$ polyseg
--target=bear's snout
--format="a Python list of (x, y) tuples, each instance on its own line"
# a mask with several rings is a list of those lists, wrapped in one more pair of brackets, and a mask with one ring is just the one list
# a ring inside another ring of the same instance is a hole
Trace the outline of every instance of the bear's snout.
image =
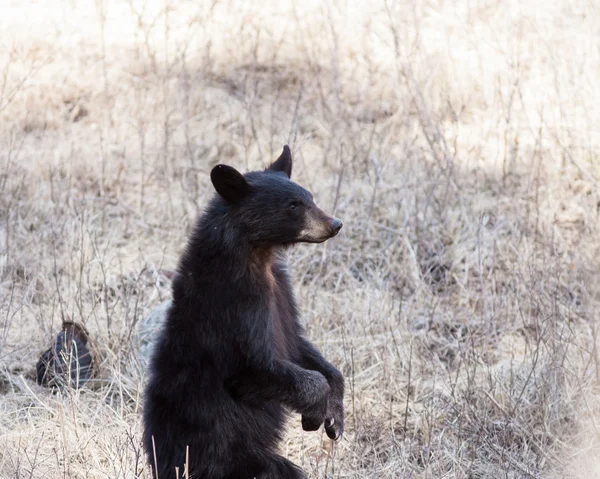
[(313, 203), (306, 213), (304, 221), (304, 226), (298, 235), (296, 241), (301, 242), (320, 243), (337, 235), (343, 225), (342, 221), (327, 214), (321, 210)]
[(330, 226), (331, 231), (333, 236), (337, 235), (341, 229), (343, 225), (342, 221), (338, 218), (334, 218), (331, 223)]

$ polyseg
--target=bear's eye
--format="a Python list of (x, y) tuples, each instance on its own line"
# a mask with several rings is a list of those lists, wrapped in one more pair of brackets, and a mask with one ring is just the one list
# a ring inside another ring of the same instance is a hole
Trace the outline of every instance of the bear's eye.
[(293, 210), (297, 208), (300, 204), (300, 202), (298, 201), (293, 201), (289, 204), (289, 208)]

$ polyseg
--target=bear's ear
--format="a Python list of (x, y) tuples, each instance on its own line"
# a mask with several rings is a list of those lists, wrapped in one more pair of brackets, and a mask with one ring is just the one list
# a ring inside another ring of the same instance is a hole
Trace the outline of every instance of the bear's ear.
[(282, 153), (278, 159), (270, 165), (269, 170), (275, 171), (279, 171), (283, 172), (291, 179), (292, 167), (292, 158), (290, 149), (288, 145), (285, 145)]
[(211, 174), (211, 180), (215, 189), (220, 196), (230, 204), (238, 203), (240, 201), (249, 193), (250, 187), (243, 175), (234, 168), (226, 165), (219, 164), (212, 169)]

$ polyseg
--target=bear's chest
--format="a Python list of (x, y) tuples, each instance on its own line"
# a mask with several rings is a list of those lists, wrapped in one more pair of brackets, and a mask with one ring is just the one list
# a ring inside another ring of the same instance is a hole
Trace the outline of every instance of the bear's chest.
[(275, 354), (278, 359), (289, 360), (293, 360), (296, 355), (295, 334), (295, 320), (293, 307), (284, 291), (276, 284), (273, 289), (270, 308), (271, 312), (270, 325), (272, 346), (273, 346)]

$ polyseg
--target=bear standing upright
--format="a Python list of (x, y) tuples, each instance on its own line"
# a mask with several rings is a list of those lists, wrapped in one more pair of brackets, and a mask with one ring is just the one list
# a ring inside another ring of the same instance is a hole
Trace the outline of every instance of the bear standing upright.
[(315, 205), (312, 194), (291, 180), (292, 158), (287, 144), (281, 156), (266, 170), (242, 174), (230, 166), (217, 165), (210, 174), (216, 193), (194, 229), (173, 281), (173, 300), (150, 362), (149, 377), (144, 396), (144, 446), (156, 479), (174, 478), (176, 467), (183, 478), (187, 456), (188, 477), (200, 479), (293, 479), (306, 477), (301, 469), (277, 453), (287, 409), (300, 412), (303, 430), (317, 430), (323, 423), (328, 437), (338, 440), (343, 431), (343, 377), (303, 335), (284, 255), (285, 247), (299, 242), (320, 243), (336, 235), (342, 227), (341, 221), (326, 214)]

